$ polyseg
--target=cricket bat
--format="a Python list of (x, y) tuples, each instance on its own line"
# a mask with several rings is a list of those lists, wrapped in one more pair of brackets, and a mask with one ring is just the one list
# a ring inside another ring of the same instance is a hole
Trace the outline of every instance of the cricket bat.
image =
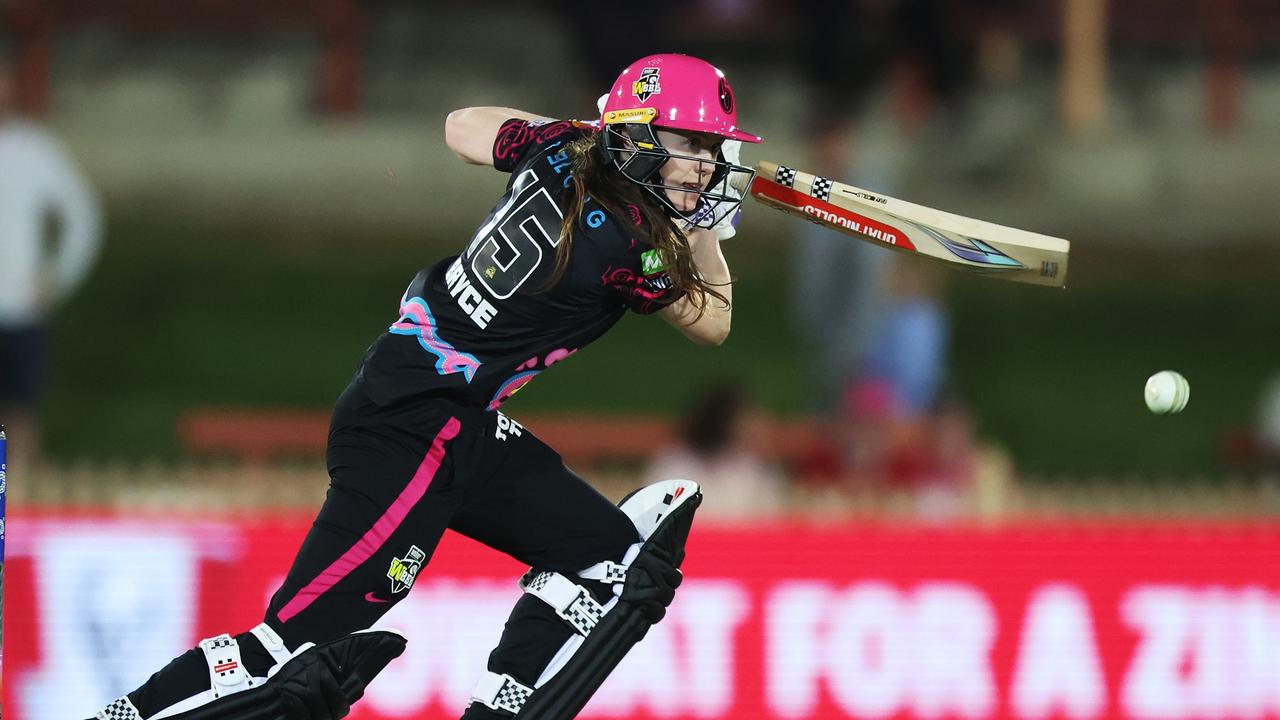
[(1003, 226), (918, 205), (769, 162), (759, 162), (749, 190), (751, 197), (763, 204), (855, 237), (900, 251), (924, 256), (969, 270), (1012, 281), (1055, 287), (1065, 287), (1070, 244), (1067, 240)]

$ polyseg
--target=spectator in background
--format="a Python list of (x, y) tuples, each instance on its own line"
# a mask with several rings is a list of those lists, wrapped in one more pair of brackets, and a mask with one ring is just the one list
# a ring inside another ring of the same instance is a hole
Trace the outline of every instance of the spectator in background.
[(949, 321), (936, 294), (934, 269), (915, 260), (895, 264), (889, 273), (888, 286), (881, 300), (881, 321), (874, 326), (869, 345), (860, 362), (855, 383), (883, 383), (889, 391), (898, 416), (911, 421), (933, 412), (945, 379), (949, 340)]
[[(882, 3), (865, 0), (809, 0), (794, 6), (803, 23), (800, 50), (810, 95), (807, 168), (824, 177), (848, 179), (853, 184), (894, 195), (901, 158), (895, 156), (902, 135), (916, 129), (926, 117), (930, 98), (949, 110), (954, 109), (968, 64), (957, 40), (953, 4), (928, 0), (894, 0)], [(799, 325), (816, 355), (813, 392), (818, 411), (837, 415), (840, 399), (865, 360), (877, 335), (883, 335), (889, 276), (897, 258), (882, 248), (852, 240), (819, 226), (805, 223), (796, 227), (795, 302)], [(881, 75), (888, 78), (896, 113), (897, 135), (860, 147), (854, 127)]]
[[(811, 224), (797, 226), (794, 282), (797, 319), (814, 357), (812, 377), (816, 409), (832, 419), (832, 435), (803, 456), (796, 470), (802, 480), (857, 491), (910, 491), (920, 514), (934, 518), (954, 514), (974, 475), (972, 426), (960, 403), (942, 397), (950, 329), (926, 264)], [(950, 128), (963, 127), (963, 96), (981, 56), (986, 73), (1008, 69), (985, 58), (1008, 56), (1006, 19), (1013, 5), (1005, 0), (811, 0), (793, 5), (803, 24), (799, 47), (810, 91), (807, 170), (891, 195), (899, 193), (898, 180), (909, 137), (934, 117)], [(892, 124), (865, 122), (867, 101), (883, 77)], [(977, 48), (966, 46), (961, 34), (969, 18), (978, 18)]]
[(857, 494), (911, 493), (917, 515), (929, 519), (945, 519), (959, 513), (974, 479), (976, 454), (971, 419), (961, 403), (943, 393), (949, 337), (947, 320), (934, 295), (932, 268), (917, 262), (896, 264), (889, 275), (889, 291), (883, 299), (883, 317), (869, 341), (867, 351), (841, 397), (841, 406), (828, 436), (802, 454), (796, 473), (803, 483), (831, 486)]
[(8, 427), (12, 467), (29, 466), (37, 454), (40, 438), (37, 417), (49, 364), (49, 316), (55, 305), (78, 286), (91, 267), (99, 246), (100, 211), (93, 192), (60, 142), (37, 124), (18, 118), (12, 71), (8, 63), (0, 58), (0, 422)]
[[(950, 127), (962, 127), (964, 96), (980, 63), (986, 76), (1011, 73), (1009, 20), (1014, 3), (1004, 0), (807, 0), (792, 5), (801, 26), (797, 56), (801, 58), (809, 95), (806, 170), (890, 195), (899, 193), (899, 178), (909, 137), (934, 117)], [(891, 348), (871, 347), (878, 339), (893, 335), (881, 326), (896, 321), (888, 316), (893, 268), (903, 258), (871, 244), (853, 241), (814, 224), (796, 225), (794, 277), (796, 320), (815, 357), (812, 391), (817, 411), (832, 415), (840, 413), (839, 400), (873, 353), (881, 363)], [(868, 101), (883, 80), (893, 126), (866, 122)], [(915, 306), (946, 326), (946, 317), (923, 306), (937, 302), (926, 294), (917, 299)], [(967, 26), (975, 28), (976, 47), (961, 36)], [(903, 294), (892, 300), (902, 309)]]
[[(805, 488), (829, 491), (864, 502), (870, 499), (878, 505), (897, 496), (909, 496), (915, 516), (929, 520), (943, 520), (957, 517), (966, 507), (968, 496), (975, 488), (979, 454), (975, 444), (971, 418), (963, 405), (944, 395), (930, 413), (913, 417), (905, 416), (888, 382), (868, 381), (855, 385), (846, 396), (840, 417), (828, 425), (828, 432), (800, 451), (793, 470), (796, 481)], [(833, 499), (827, 494), (824, 503)]]
[(705, 497), (699, 513), (720, 518), (746, 518), (774, 514), (782, 507), (785, 499), (784, 478), (762, 453), (770, 444), (767, 426), (743, 389), (738, 384), (720, 383), (704, 388), (694, 399), (680, 422), (676, 444), (661, 451), (653, 460), (646, 473), (646, 483), (658, 478), (683, 478), (701, 484)]

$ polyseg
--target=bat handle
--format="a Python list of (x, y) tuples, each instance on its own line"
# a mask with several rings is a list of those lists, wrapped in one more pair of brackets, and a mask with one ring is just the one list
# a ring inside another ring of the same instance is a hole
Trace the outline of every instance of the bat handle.
[(746, 176), (740, 174), (730, 179), (730, 183), (733, 188), (745, 197), (748, 193), (754, 178), (759, 177), (772, 181), (776, 180), (776, 173), (779, 166), (775, 163), (763, 161), (755, 165), (755, 172), (754, 176)]
[(760, 161), (755, 167), (756, 175), (767, 179), (771, 181), (777, 181), (776, 177), (779, 164), (767, 161)]

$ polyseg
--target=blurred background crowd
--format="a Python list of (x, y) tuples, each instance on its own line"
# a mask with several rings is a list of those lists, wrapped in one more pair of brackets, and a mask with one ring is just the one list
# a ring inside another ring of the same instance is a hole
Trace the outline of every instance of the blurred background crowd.
[[(627, 62), (653, 51), (684, 51), (716, 62), (734, 83), (744, 123), (767, 137), (744, 161), (774, 160), (934, 207), (1070, 239), (1074, 252), (1067, 290), (1010, 285), (925, 264), (750, 205), (726, 253), (737, 277), (734, 333), (722, 349), (694, 348), (661, 323), (630, 317), (606, 339), (523, 392), (504, 408), (611, 493), (645, 478), (688, 476), (708, 485), (706, 512), (737, 519), (782, 513), (884, 513), (930, 520), (1076, 512), (1276, 514), (1280, 509), (1280, 151), (1280, 4), (1263, 0), (652, 0), (646, 3), (303, 0), (155, 3), (132, 0), (1, 0), (0, 5), (0, 420), (10, 428), (14, 504), (313, 504), (325, 487), (322, 453), (328, 409), (369, 342), (393, 319), (401, 289), (417, 269), (461, 248), (502, 190), (503, 176), (459, 163), (442, 143), (445, 113), (467, 105), (507, 105), (558, 117), (590, 118), (596, 98)], [(1168, 367), (1190, 378), (1191, 405), (1178, 417), (1152, 417), (1141, 403), (1144, 378)]]

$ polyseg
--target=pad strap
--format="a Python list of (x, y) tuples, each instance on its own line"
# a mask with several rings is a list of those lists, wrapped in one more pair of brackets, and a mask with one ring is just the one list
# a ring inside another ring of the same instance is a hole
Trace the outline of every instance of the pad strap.
[(228, 634), (224, 634), (202, 640), (199, 645), (209, 666), (212, 694), (215, 698), (249, 689), (255, 686), (254, 681), (244, 669), (237, 641)]
[(534, 692), (533, 688), (524, 685), (507, 674), (499, 674), (486, 671), (473, 692), (471, 698), (472, 702), (478, 702), (494, 710), (505, 711), (518, 715), (527, 700)]
[(285, 645), (283, 640), (267, 623), (261, 623), (249, 631), (257, 638), (264, 648), (271, 656), (277, 666), (285, 662), (293, 657)]
[(609, 561), (603, 561), (576, 573), (581, 578), (610, 584), (621, 583), (625, 582), (627, 571), (626, 565)]
[(126, 695), (122, 696), (97, 713), (94, 720), (142, 720), (142, 716)]
[(602, 605), (595, 600), (587, 589), (558, 573), (548, 571), (536, 572), (530, 571), (521, 578), (520, 585), (526, 592), (535, 596), (553, 608), (557, 614), (579, 634), (586, 637), (604, 616), (606, 611)]

